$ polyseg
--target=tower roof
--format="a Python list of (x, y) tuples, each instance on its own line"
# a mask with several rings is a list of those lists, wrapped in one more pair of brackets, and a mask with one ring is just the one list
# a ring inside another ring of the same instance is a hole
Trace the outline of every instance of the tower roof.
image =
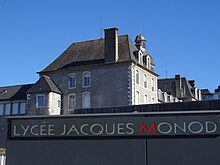
[(135, 43), (140, 43), (138, 42), (145, 41), (146, 43), (146, 39), (144, 35), (142, 34), (138, 34), (135, 39)]
[(63, 94), (62, 93), (50, 77), (43, 75), (26, 93), (33, 93), (48, 92), (54, 92), (59, 94)]

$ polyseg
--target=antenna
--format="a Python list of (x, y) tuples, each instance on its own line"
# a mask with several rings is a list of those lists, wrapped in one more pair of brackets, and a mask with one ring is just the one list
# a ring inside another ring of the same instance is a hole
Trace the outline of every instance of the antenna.
[(102, 21), (102, 17), (101, 15), (101, 19), (100, 22), (101, 20), (100, 24), (100, 28), (101, 38), (103, 38), (103, 28)]

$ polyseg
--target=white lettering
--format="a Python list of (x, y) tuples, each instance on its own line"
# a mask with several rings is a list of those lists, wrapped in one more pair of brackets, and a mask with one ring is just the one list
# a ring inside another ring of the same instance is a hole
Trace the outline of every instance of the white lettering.
[[(172, 127), (171, 124), (170, 124), (167, 122), (163, 122), (159, 124), (158, 125), (158, 131), (163, 134), (168, 134), (172, 131)], [(170, 127), (165, 131), (162, 131), (161, 128), (161, 126), (164, 126), (162, 125)]]
[(115, 124), (112, 124), (112, 131), (110, 132), (108, 132), (108, 127), (109, 129), (108, 124), (104, 125), (106, 126), (106, 134), (111, 135), (115, 134)]
[(54, 131), (54, 126), (56, 125), (49, 125), (48, 128), (48, 135), (56, 135), (52, 132)]
[[(196, 134), (201, 133), (203, 129), (203, 125), (199, 122), (195, 121), (196, 122), (191, 122), (188, 126), (188, 128), (191, 133), (195, 133)], [(195, 128), (193, 131), (192, 126), (194, 125), (198, 125), (200, 127), (196, 132)]]
[(79, 134), (79, 133), (76, 127), (74, 126), (76, 125), (72, 125), (72, 126), (68, 132), (67, 135), (68, 135), (72, 132), (76, 132), (78, 136)]
[(23, 134), (23, 136), (25, 136), (30, 126), (29, 125), (25, 128), (22, 124), (21, 127), (24, 131)]
[(179, 125), (175, 123), (174, 124), (174, 132), (176, 135), (177, 131), (177, 128), (181, 130), (182, 132), (186, 133), (186, 122), (183, 122), (183, 126), (182, 127)]
[[(206, 124), (206, 133), (213, 133), (217, 130), (217, 126), (216, 123), (209, 121), (207, 121)], [(210, 128), (212, 124), (213, 128), (213, 129)]]
[(130, 135), (134, 133), (134, 129), (131, 127), (135, 124), (131, 123), (127, 123), (126, 126), (129, 131), (126, 131), (126, 133)]
[(126, 133), (124, 132), (123, 131), (124, 127), (123, 129), (124, 123), (118, 123), (118, 134), (121, 135)]
[(21, 134), (16, 132), (17, 128), (17, 127), (18, 126), (14, 125), (14, 130), (13, 135), (16, 136), (20, 136)]
[(40, 134), (34, 132), (34, 128), (39, 127), (39, 125), (33, 125), (31, 128), (31, 134), (37, 136)]
[(89, 125), (87, 124), (85, 124), (81, 126), (80, 130), (82, 134), (87, 135), (89, 134), (85, 132), (84, 133), (83, 128)]
[[(103, 130), (104, 130), (103, 126), (100, 124), (93, 124), (90, 128), (91, 133), (95, 135), (98, 135), (103, 134)], [(97, 131), (99, 132), (94, 132), (94, 127), (98, 127), (97, 126), (101, 129), (99, 130)]]

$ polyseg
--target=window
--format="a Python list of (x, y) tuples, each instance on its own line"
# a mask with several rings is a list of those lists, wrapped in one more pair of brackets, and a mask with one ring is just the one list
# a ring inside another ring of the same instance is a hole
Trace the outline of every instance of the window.
[(152, 96), (152, 103), (156, 102), (155, 101), (155, 100)]
[(76, 95), (74, 94), (70, 94), (68, 97), (68, 108), (69, 110), (73, 110), (76, 109)]
[(45, 95), (37, 95), (36, 100), (37, 98), (36, 103), (36, 108), (41, 108), (45, 107)]
[(155, 82), (153, 77), (151, 80), (151, 86), (153, 92), (155, 89)]
[(147, 57), (147, 68), (150, 69), (150, 59), (151, 58)]
[(4, 115), (4, 104), (0, 104), (0, 116)]
[(82, 108), (90, 108), (90, 92), (85, 92), (84, 94), (83, 92), (82, 99)]
[(144, 99), (144, 103), (145, 103), (149, 102), (147, 100), (147, 95), (145, 93)]
[(148, 75), (144, 74), (144, 87), (147, 88), (147, 76)]
[(139, 103), (139, 91), (136, 91), (135, 104), (136, 105), (140, 104)]
[(26, 107), (25, 103), (20, 103), (20, 114), (25, 114), (26, 112)]
[(136, 84), (139, 84), (139, 72), (140, 71), (136, 70)]
[(5, 115), (10, 115), (11, 113), (11, 106), (8, 102), (6, 105), (5, 103)]
[(18, 113), (19, 103), (13, 103), (12, 106), (12, 115), (17, 115)]
[(61, 100), (58, 100), (58, 108), (61, 108)]
[(69, 73), (69, 77), (68, 86), (70, 88), (75, 88), (76, 86), (76, 74), (75, 73), (71, 73), (70, 75)]
[(88, 72), (84, 72), (83, 75), (83, 87), (90, 87), (91, 85), (91, 73), (87, 71)]

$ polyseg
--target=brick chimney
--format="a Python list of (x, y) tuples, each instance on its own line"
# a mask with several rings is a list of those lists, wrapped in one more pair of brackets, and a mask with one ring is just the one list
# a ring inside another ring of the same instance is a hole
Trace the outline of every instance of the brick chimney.
[(105, 33), (105, 62), (108, 63), (117, 62), (118, 60), (118, 29), (116, 28), (111, 28), (109, 29), (104, 29)]

